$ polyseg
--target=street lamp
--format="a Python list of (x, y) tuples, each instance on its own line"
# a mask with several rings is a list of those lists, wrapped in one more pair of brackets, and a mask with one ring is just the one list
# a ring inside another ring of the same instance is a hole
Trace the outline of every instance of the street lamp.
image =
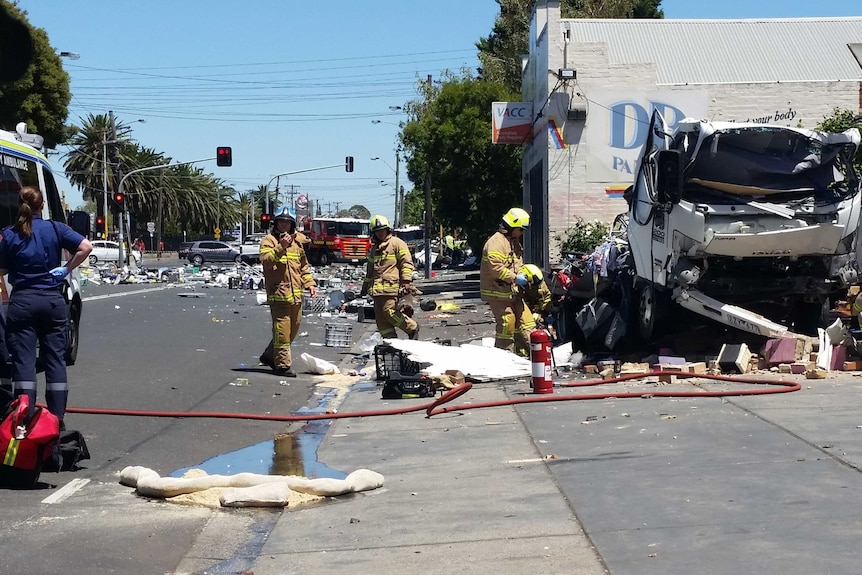
[[(121, 141), (116, 139), (108, 140), (108, 130), (110, 129), (114, 138), (116, 138), (113, 112), (109, 110), (109, 118), (108, 123), (103, 131), (103, 191), (103, 212), (104, 218), (103, 239), (108, 239), (108, 186), (107, 182), (108, 176), (108, 168), (107, 147), (108, 143), (115, 144)], [(133, 123), (146, 123), (145, 119), (140, 118), (133, 121)]]
[(400, 161), (400, 146), (396, 151), (396, 168), (394, 169), (386, 162), (379, 157), (371, 157), (371, 161), (379, 160), (385, 164), (391, 170), (395, 173), (395, 197), (394, 222), (394, 226), (399, 226), (403, 224), (402, 219), (400, 216), (399, 207), (399, 192), (400, 188), (399, 183)]

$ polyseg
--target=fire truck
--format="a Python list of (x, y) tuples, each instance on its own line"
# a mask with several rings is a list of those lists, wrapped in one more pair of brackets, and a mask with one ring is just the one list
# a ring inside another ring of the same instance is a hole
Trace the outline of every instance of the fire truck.
[(371, 247), (370, 222), (366, 219), (327, 217), (318, 217), (304, 221), (304, 232), (311, 240), (307, 250), (309, 261), (316, 265), (327, 265), (334, 262), (345, 262), (358, 264), (366, 261), (368, 253)]

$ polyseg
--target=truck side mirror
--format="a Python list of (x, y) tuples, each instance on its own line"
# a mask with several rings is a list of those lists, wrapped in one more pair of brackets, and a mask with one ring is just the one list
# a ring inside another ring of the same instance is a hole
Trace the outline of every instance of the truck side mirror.
[(87, 212), (81, 211), (73, 211), (70, 215), (68, 221), (70, 227), (76, 232), (86, 237), (89, 234), (91, 226), (90, 221), (90, 216)]
[(669, 203), (673, 205), (678, 204), (682, 196), (683, 188), (683, 174), (684, 170), (682, 154), (677, 150), (660, 150), (656, 156), (656, 163), (657, 173), (656, 186), (657, 198), (660, 203)]

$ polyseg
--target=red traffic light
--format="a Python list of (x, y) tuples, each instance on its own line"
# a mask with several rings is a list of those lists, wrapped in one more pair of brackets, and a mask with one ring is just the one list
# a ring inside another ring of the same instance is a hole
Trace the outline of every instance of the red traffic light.
[(269, 214), (264, 213), (260, 215), (260, 219), (261, 227), (267, 227), (270, 223), (271, 219), (271, 215)]
[(123, 193), (115, 193), (113, 196), (113, 200), (117, 207), (121, 208), (121, 210), (124, 206), (124, 202), (125, 194)]
[(217, 147), (217, 151), (216, 158), (217, 166), (224, 167), (228, 167), (232, 166), (232, 147)]
[(100, 216), (96, 218), (96, 225), (101, 227), (102, 226), (104, 225), (104, 218)]

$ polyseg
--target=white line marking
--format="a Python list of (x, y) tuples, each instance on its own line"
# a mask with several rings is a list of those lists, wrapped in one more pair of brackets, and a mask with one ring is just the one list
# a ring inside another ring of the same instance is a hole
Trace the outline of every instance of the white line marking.
[(93, 301), (118, 297), (121, 297), (129, 295), (159, 291), (173, 288), (179, 286), (170, 285), (168, 286), (143, 289), (99, 295), (81, 298), (83, 302)]
[(55, 504), (61, 502), (81, 489), (90, 482), (90, 479), (77, 478), (71, 481), (63, 487), (51, 495), (42, 500), (42, 503), (49, 504)]
[(542, 458), (530, 458), (530, 459), (508, 460), (507, 463), (512, 464), (527, 463), (531, 463), (542, 462), (545, 460)]

